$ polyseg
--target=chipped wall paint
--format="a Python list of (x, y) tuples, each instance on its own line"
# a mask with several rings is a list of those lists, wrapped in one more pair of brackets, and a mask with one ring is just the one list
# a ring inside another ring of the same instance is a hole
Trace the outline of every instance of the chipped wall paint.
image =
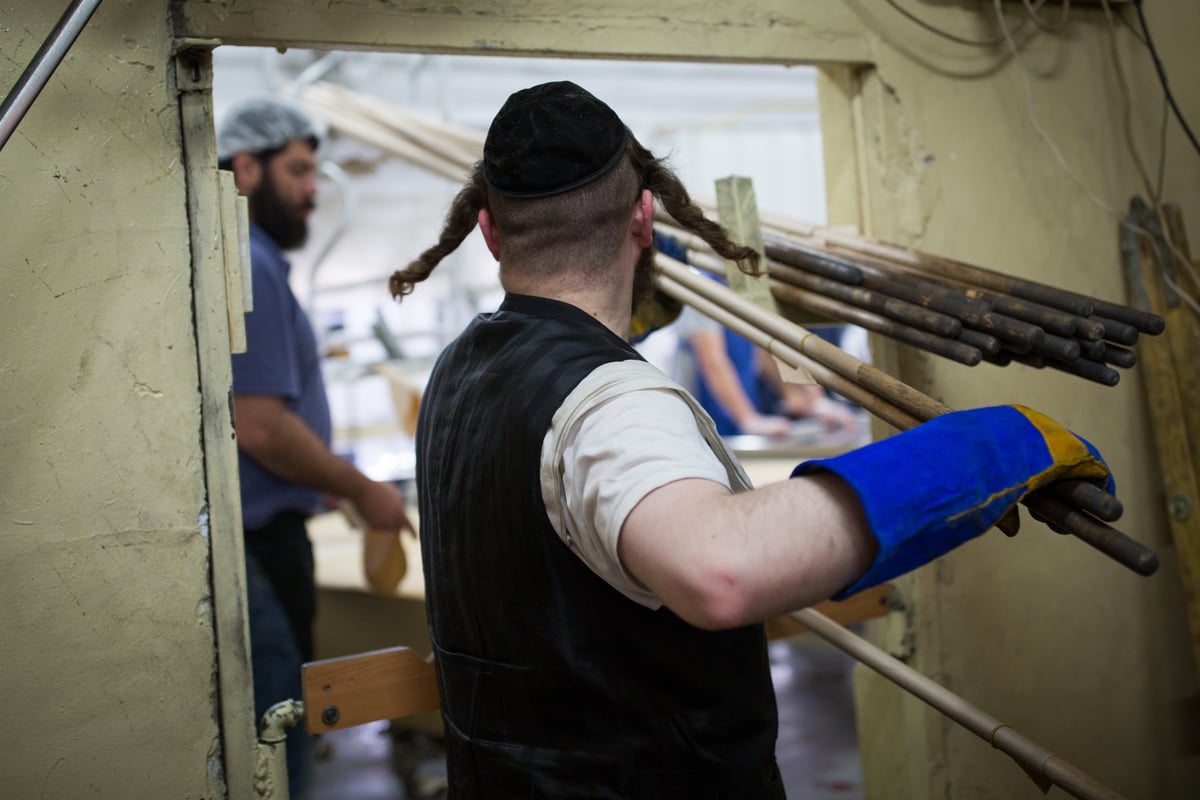
[[(170, 58), (172, 43), (166, 2), (104, 2), (0, 154), (0, 186), (3, 289), (0, 300), (0, 524), (0, 676), (9, 688), (0, 740), (0, 783), (8, 797), (224, 797), (213, 678), (214, 662), (207, 542), (195, 510), (204, 506), (197, 370), (192, 318), (188, 234), (177, 109)], [(0, 85), (8, 91), (53, 26), (66, 4), (9, 3), (0, 12)]]
[[(206, 543), (196, 363), (177, 106), (171, 91), (168, 3), (106, 2), (0, 157), (4, 281), (0, 307), (0, 609), (1, 676), (22, 690), (7, 711), (2, 779), (26, 796), (224, 797), (216, 723)], [(1027, 120), (1021, 75), (993, 51), (969, 51), (931, 38), (878, 4), (808, 0), (727, 3), (543, 2), (425, 7), (336, 0), (323, 9), (301, 0), (184, 0), (174, 4), (180, 32), (256, 44), (301, 46), (320, 40), (395, 50), (565, 52), (618, 56), (876, 64), (862, 79), (855, 159), (862, 178), (859, 217), (879, 236), (1115, 299), (1123, 298), (1112, 223), (1066, 179)], [(1196, 691), (1170, 558), (1150, 582), (1119, 571), (1079, 545), (1031, 526), (1016, 541), (989, 536), (904, 585), (912, 624), (903, 635), (916, 665), (1131, 796), (1177, 797), (1183, 770), (1167, 745), (1175, 702)], [(1112, 391), (1015, 367), (965, 369), (903, 352), (894, 360), (903, 378), (957, 407), (1018, 400), (1043, 408), (1093, 439), (1111, 456), (1130, 510), (1126, 524), (1160, 549), (1165, 540), (1137, 374)], [(1028, 780), (1003, 757), (888, 687), (859, 676), (860, 731), (871, 797), (1033, 797)], [(1106, 201), (1121, 207), (1138, 184), (1119, 138), (1120, 118), (1099, 10), (1089, 9), (1060, 37), (1040, 37), (1029, 53), (1040, 120)], [(54, 22), (56, 11), (27, 4), (4, 12), (0, 26), (0, 85), (11, 85)], [(1200, 10), (1181, 0), (1147, 9), (1169, 70), (1186, 75), (1189, 40)], [(1152, 142), (1160, 108), (1153, 71), (1125, 38), (1140, 143)], [(1200, 205), (1200, 177), (1194, 155), (1172, 130), (1167, 195), (1182, 202), (1193, 228)], [(964, 2), (923, 9), (944, 27), (985, 35), (987, 3)], [(1200, 87), (1177, 78), (1180, 103), (1195, 119)], [(826, 140), (835, 161), (849, 140)]]
[[(1054, 535), (1025, 516), (1023, 533), (1014, 540), (992, 533), (900, 583), (910, 609), (892, 622), (905, 633), (873, 625), (880, 639), (912, 643), (912, 664), (1129, 797), (1188, 798), (1200, 782), (1200, 758), (1177, 749), (1178, 708), (1197, 692), (1180, 584), (1165, 520), (1140, 377), (1135, 367), (1112, 389), (1052, 371), (1017, 366), (968, 368), (910, 350), (895, 350), (886, 357), (902, 379), (956, 408), (1019, 402), (1044, 410), (1094, 442), (1112, 463), (1127, 511), (1119, 527), (1159, 551), (1163, 566), (1151, 579), (1132, 574), (1073, 538)], [(1079, 186), (1034, 127), (1022, 72), (1003, 49), (966, 48), (943, 41), (882, 11), (862, 12), (873, 38), (872, 69), (861, 76), (866, 168), (863, 214), (878, 237), (1119, 302), (1127, 302), (1117, 243), (1117, 218), (1133, 194), (1146, 194), (1125, 139), (1122, 99), (1102, 8), (1072, 6), (1072, 24), (1061, 36), (1038, 35), (1023, 50), (1036, 118), (1086, 189)], [(1019, 768), (978, 739), (861, 669), (857, 679), (860, 730), (871, 798), (1033, 797), (1037, 792)], [(1134, 99), (1133, 140), (1148, 164), (1156, 160), (1163, 97), (1146, 51), (1121, 27), (1117, 37)], [(1200, 9), (1183, 1), (1146, 6), (1150, 24), (1171, 75), (1186, 75), (1192, 68), (1185, 32), (1200, 26)], [(1193, 232), (1200, 221), (1200, 163), (1173, 122), (1168, 137), (1166, 199), (1180, 203)], [(979, 38), (996, 29), (988, 4), (961, 3), (921, 12), (943, 28)], [(1183, 108), (1200, 112), (1200, 85), (1176, 77), (1172, 85)], [(906, 741), (905, 755), (894, 753), (897, 740)]]

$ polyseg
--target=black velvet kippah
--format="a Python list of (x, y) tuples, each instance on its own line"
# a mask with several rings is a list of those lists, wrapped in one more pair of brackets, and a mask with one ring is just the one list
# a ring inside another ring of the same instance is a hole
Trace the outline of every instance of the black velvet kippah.
[(485, 140), (483, 162), (485, 176), (492, 189), (507, 197), (534, 198), (551, 196), (582, 186), (604, 175), (617, 163), (625, 148), (626, 127), (610, 107), (573, 82), (559, 81), (527, 88), (511, 95), (493, 120)]

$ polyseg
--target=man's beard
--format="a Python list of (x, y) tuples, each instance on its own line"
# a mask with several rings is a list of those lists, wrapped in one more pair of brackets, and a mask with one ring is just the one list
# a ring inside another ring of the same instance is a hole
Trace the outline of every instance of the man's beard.
[[(292, 250), (304, 246), (308, 233), (307, 221), (300, 213), (302, 209), (287, 205), (280, 196), (272, 179), (267, 165), (264, 164), (263, 181), (258, 191), (251, 196), (249, 203), (252, 218), (278, 245), (283, 250)], [(315, 204), (310, 200), (304, 203), (302, 208), (306, 210), (313, 208)]]
[(656, 290), (656, 279), (661, 270), (654, 261), (655, 251), (653, 247), (647, 247), (642, 250), (635, 269), (632, 298), (632, 309), (635, 313), (641, 304), (648, 301), (653, 297)]

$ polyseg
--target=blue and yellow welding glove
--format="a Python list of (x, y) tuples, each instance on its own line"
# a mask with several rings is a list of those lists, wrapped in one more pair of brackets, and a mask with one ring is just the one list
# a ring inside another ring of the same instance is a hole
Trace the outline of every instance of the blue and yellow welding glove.
[(1001, 406), (948, 413), (905, 432), (836, 457), (805, 462), (794, 469), (793, 477), (824, 470), (838, 475), (855, 490), (880, 549), (868, 572), (836, 596), (838, 600), (921, 566), (987, 530), (1029, 492), (1061, 479), (1080, 478), (1100, 483), (1113, 495), (1115, 491), (1110, 471), (1095, 447), (1043, 414), (1021, 406)]
[[(682, 311), (682, 303), (656, 289), (652, 296), (638, 304), (632, 315), (629, 342), (635, 344), (643, 340), (652, 333), (675, 321)], [(654, 231), (652, 248), (681, 263), (687, 264), (687, 251), (675, 237)]]

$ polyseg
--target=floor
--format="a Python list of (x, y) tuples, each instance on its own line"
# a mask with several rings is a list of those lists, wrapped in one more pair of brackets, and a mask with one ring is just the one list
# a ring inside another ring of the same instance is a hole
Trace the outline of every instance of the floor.
[[(777, 692), (780, 722), (777, 756), (790, 800), (863, 800), (862, 777), (854, 725), (850, 675), (852, 659), (823, 646), (810, 635), (790, 643), (778, 642), (771, 644), (772, 672)], [(413, 800), (393, 766), (393, 742), (385, 722), (335, 732), (322, 737), (323, 758), (318, 761), (304, 800)], [(423, 758), (415, 771), (417, 779), (436, 785), (442, 765), (436, 758)], [(413, 786), (413, 795), (424, 796), (421, 786)]]

